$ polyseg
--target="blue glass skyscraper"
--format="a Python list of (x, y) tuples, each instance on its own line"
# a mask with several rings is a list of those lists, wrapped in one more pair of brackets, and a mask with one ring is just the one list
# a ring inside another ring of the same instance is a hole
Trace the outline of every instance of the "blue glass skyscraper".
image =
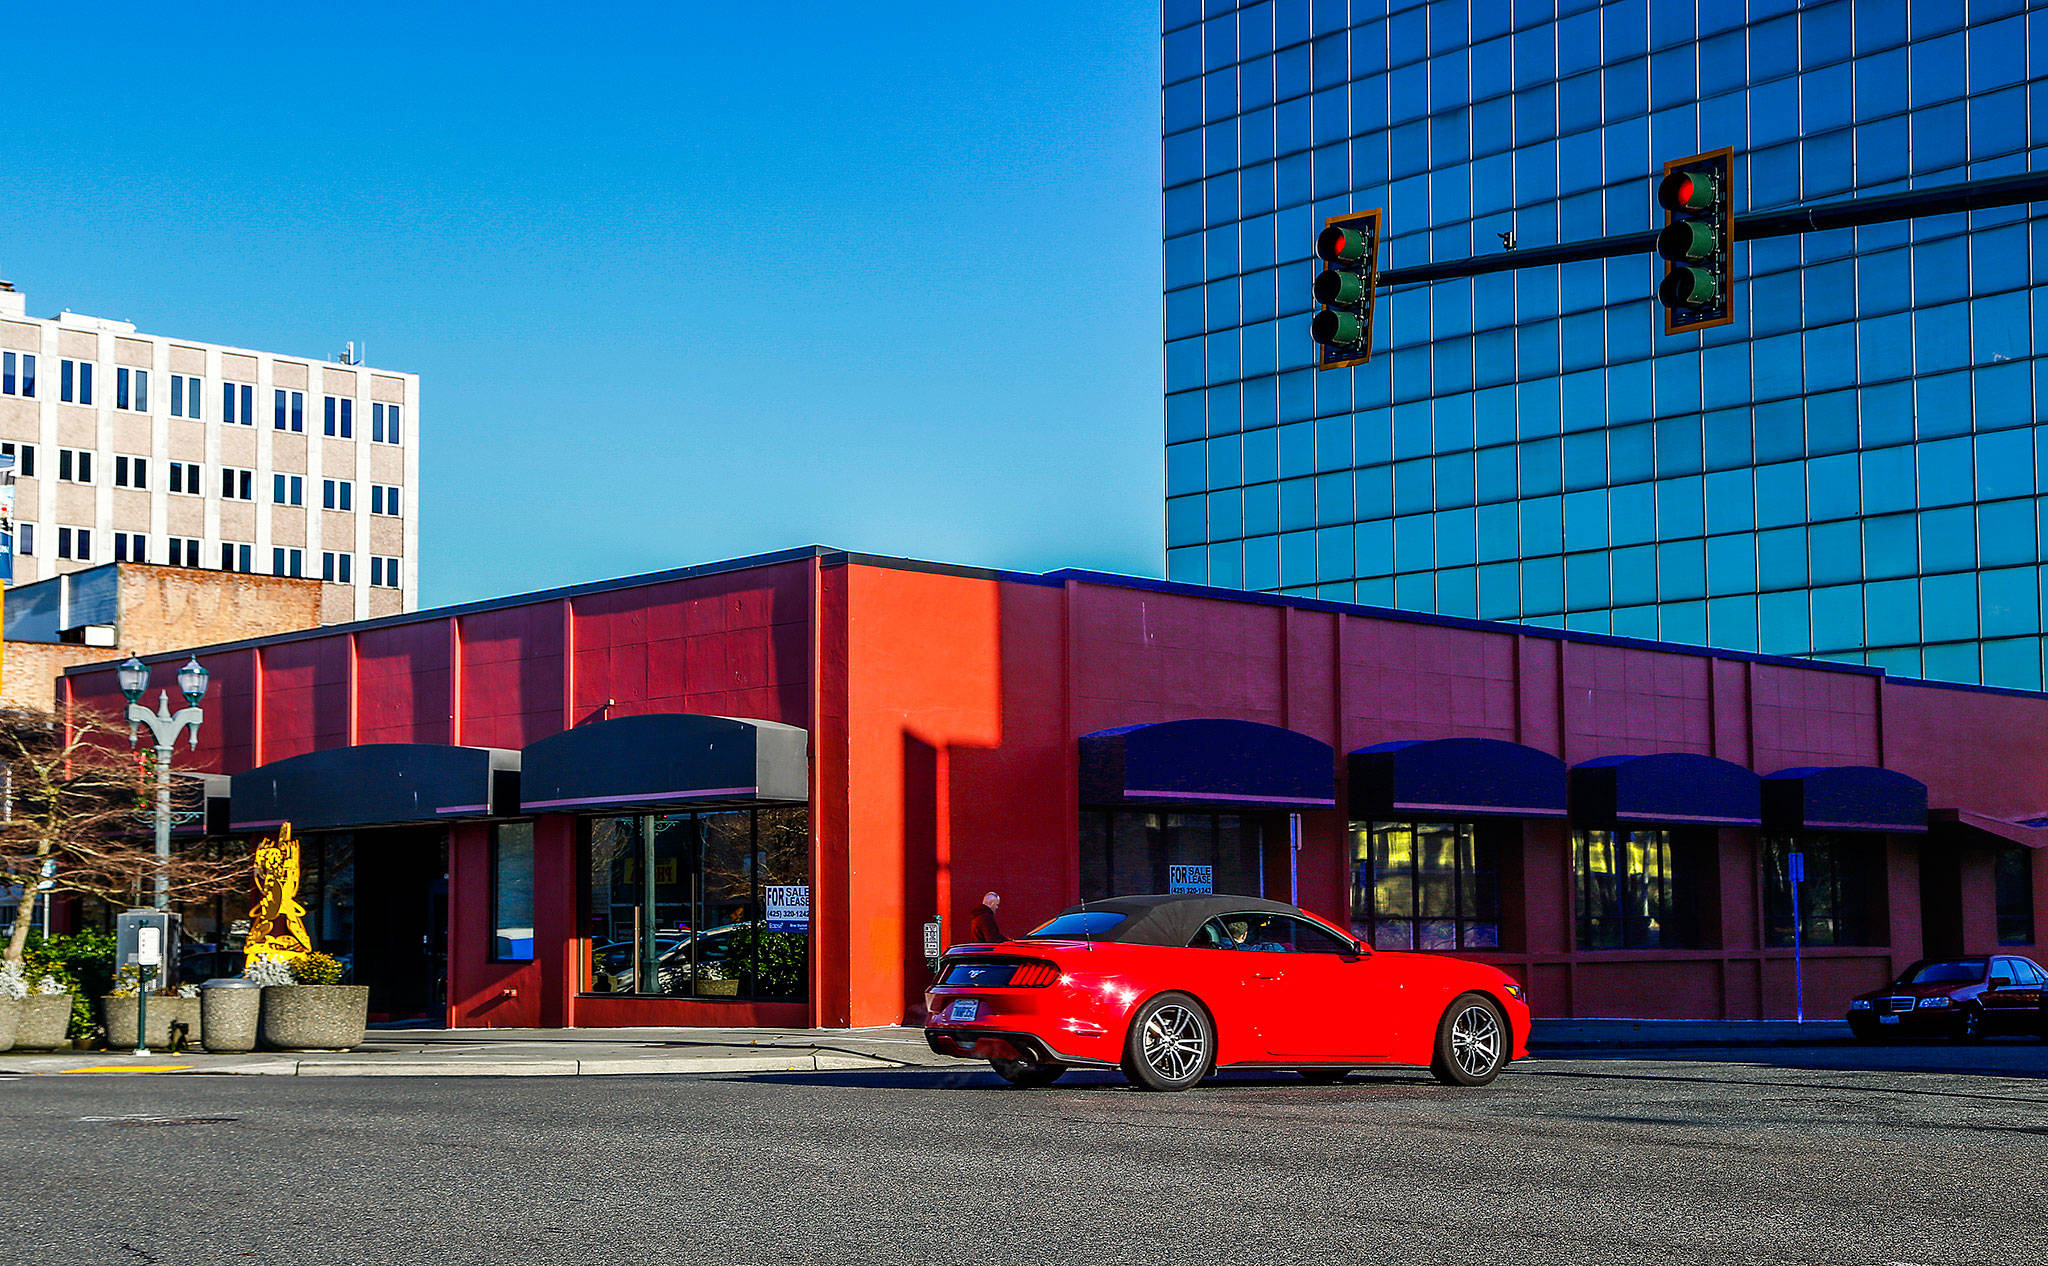
[(2025, 172), (2048, 144), (2048, 7), (2008, 1), (1442, 0), (1168, 0), (1163, 11), (1164, 293), (1168, 575), (1182, 580), (1741, 649), (1867, 662), (1908, 675), (2040, 689), (2048, 471), (2048, 393), (2035, 353), (2048, 343), (2048, 229), (2018, 207), (1737, 244), (1734, 322), (1699, 334), (1663, 335), (1654, 255), (1507, 271), (1381, 293), (1372, 361), (1318, 374), (1309, 332), (1314, 239), (1327, 215), (1383, 206), (1386, 268), (1653, 228), (1655, 176), (1667, 159), (1734, 146), (1737, 212)]

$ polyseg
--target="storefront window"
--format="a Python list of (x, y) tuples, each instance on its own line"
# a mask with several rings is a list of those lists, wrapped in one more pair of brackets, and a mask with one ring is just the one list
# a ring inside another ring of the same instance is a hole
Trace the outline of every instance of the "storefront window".
[(492, 921), (491, 961), (531, 961), (534, 957), (533, 932), (533, 868), (534, 844), (532, 822), (496, 824), (493, 828), (491, 883)]
[(802, 1001), (808, 994), (809, 932), (808, 820), (804, 807), (588, 819), (589, 986), (591, 992), (734, 999)]
[(1501, 940), (1497, 848), (1473, 823), (1374, 823), (1352, 823), (1352, 934), (1376, 948), (1438, 950), (1498, 948)]
[(1589, 830), (1574, 832), (1577, 944), (1580, 949), (1663, 949), (1695, 947), (1697, 940), (1693, 907), (1699, 893), (1683, 847), (1674, 845), (1673, 832), (1666, 830), (1607, 831)]
[(1081, 897), (1086, 901), (1118, 896), (1175, 892), (1209, 892), (1259, 896), (1264, 818), (1239, 815), (1084, 809), (1081, 815), (1079, 848)]
[(2018, 844), (1999, 848), (1995, 860), (1995, 898), (1998, 944), (2003, 945), (2033, 945), (2035, 941), (2033, 856), (2030, 849)]
[(1798, 886), (1800, 942), (1808, 946), (1863, 946), (1883, 943), (1873, 934), (1873, 901), (1881, 875), (1879, 841), (1860, 841), (1839, 835), (1806, 834), (1765, 839), (1762, 862), (1765, 896), (1766, 946), (1792, 947), (1792, 886), (1789, 877), (1789, 854), (1796, 852), (1803, 854), (1805, 881)]

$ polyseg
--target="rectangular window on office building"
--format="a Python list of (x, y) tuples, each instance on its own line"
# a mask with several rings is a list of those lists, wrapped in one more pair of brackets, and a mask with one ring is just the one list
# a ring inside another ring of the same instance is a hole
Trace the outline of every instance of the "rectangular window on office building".
[(93, 453), (85, 450), (59, 449), (58, 478), (62, 481), (89, 484), (93, 482), (92, 471)]
[(400, 514), (399, 488), (394, 486), (372, 484), (371, 512), (375, 515), (396, 516)]
[(248, 501), (253, 499), (253, 471), (245, 469), (224, 467), (222, 471), (222, 497), (226, 499)]
[(223, 382), (223, 395), (222, 419), (224, 423), (248, 426), (254, 426), (254, 384)]
[(294, 548), (273, 548), (273, 575), (295, 577), (302, 577), (303, 557), (303, 550)]
[(352, 481), (328, 479), (323, 481), (323, 508), (331, 510), (349, 511), (353, 509), (352, 496), (353, 488)]
[(324, 417), (324, 431), (327, 436), (338, 438), (353, 438), (353, 400), (345, 397), (326, 396), (325, 400)]
[(0, 456), (16, 459), (16, 474), (21, 477), (34, 477), (36, 473), (36, 445), (26, 443), (0, 442)]
[(183, 538), (171, 537), (167, 544), (167, 560), (169, 565), (192, 568), (201, 567), (200, 548), (200, 541), (193, 538)]
[(220, 571), (247, 573), (252, 571), (253, 545), (223, 542), (221, 546), (221, 560)]
[(303, 477), (296, 475), (275, 474), (273, 478), (273, 499), (275, 504), (297, 506), (303, 504)]
[(170, 414), (174, 417), (184, 417), (194, 420), (202, 419), (202, 402), (201, 389), (203, 381), (200, 377), (173, 374), (171, 378), (170, 403)]
[(399, 569), (399, 559), (394, 557), (371, 556), (371, 577), (370, 582), (373, 587), (400, 588)]
[(60, 361), (60, 399), (64, 402), (91, 406), (94, 402), (93, 382), (94, 368), (93, 362), (64, 359)]
[(299, 391), (288, 391), (284, 389), (274, 389), (274, 429), (295, 432), (304, 432), (304, 393)]
[(146, 490), (148, 486), (147, 471), (148, 459), (137, 456), (115, 455), (114, 460), (114, 486), (119, 487)]
[(146, 413), (149, 409), (148, 392), (148, 370), (119, 367), (116, 374), (116, 408)]
[(8, 351), (0, 353), (0, 394), (32, 397), (36, 396), (36, 355)]
[(325, 551), (322, 557), (322, 579), (327, 582), (341, 584), (352, 584), (352, 555), (344, 552)]
[(149, 561), (147, 555), (147, 538), (143, 534), (116, 532), (113, 534), (115, 561), (145, 563)]
[(372, 406), (372, 442), (397, 444), (401, 442), (401, 409), (399, 405), (377, 403)]
[(1582, 949), (1663, 949), (1700, 947), (1699, 906), (1708, 894), (1701, 873), (1701, 847), (1684, 833), (1667, 830), (1604, 831), (1574, 831), (1574, 871), (1577, 893), (1576, 918), (1577, 946)]
[(35, 525), (30, 523), (22, 523), (17, 526), (14, 543), (15, 551), (18, 555), (31, 556), (35, 555)]
[(172, 461), (168, 465), (168, 488), (171, 493), (190, 495), (202, 495), (202, 489), (200, 481), (202, 469), (200, 463)]
[(57, 556), (62, 559), (90, 561), (91, 555), (91, 530), (82, 528), (59, 527), (57, 531)]

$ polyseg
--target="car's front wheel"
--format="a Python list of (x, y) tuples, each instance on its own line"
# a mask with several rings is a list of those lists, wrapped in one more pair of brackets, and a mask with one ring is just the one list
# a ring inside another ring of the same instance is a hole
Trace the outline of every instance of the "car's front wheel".
[(1129, 1081), (1142, 1090), (1177, 1091), (1193, 1086), (1206, 1076), (1214, 1059), (1216, 1041), (1213, 1025), (1206, 1011), (1193, 997), (1173, 991), (1148, 1000), (1134, 1014), (1127, 1038), (1122, 1070)]
[(1983, 1011), (1978, 1006), (1970, 1005), (1962, 1008), (1958, 1018), (1956, 1035), (1959, 1040), (1966, 1042), (1981, 1041), (1985, 1035), (1985, 1019)]
[(1067, 1065), (995, 1058), (990, 1060), (993, 1070), (1009, 1084), (1021, 1087), (1042, 1087), (1057, 1081), (1067, 1070)]
[(1512, 1038), (1505, 1017), (1497, 1005), (1479, 993), (1468, 993), (1456, 998), (1440, 1020), (1430, 1072), (1446, 1085), (1479, 1086), (1491, 1083), (1508, 1061)]

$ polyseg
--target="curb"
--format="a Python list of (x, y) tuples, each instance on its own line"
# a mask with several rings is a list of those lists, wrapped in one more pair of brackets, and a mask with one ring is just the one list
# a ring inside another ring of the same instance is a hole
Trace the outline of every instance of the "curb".
[(805, 1051), (777, 1055), (729, 1055), (631, 1059), (565, 1059), (514, 1061), (443, 1061), (283, 1060), (234, 1067), (181, 1069), (186, 1074), (227, 1076), (400, 1077), (707, 1075), (752, 1072), (799, 1072), (897, 1068), (910, 1066), (879, 1057)]

